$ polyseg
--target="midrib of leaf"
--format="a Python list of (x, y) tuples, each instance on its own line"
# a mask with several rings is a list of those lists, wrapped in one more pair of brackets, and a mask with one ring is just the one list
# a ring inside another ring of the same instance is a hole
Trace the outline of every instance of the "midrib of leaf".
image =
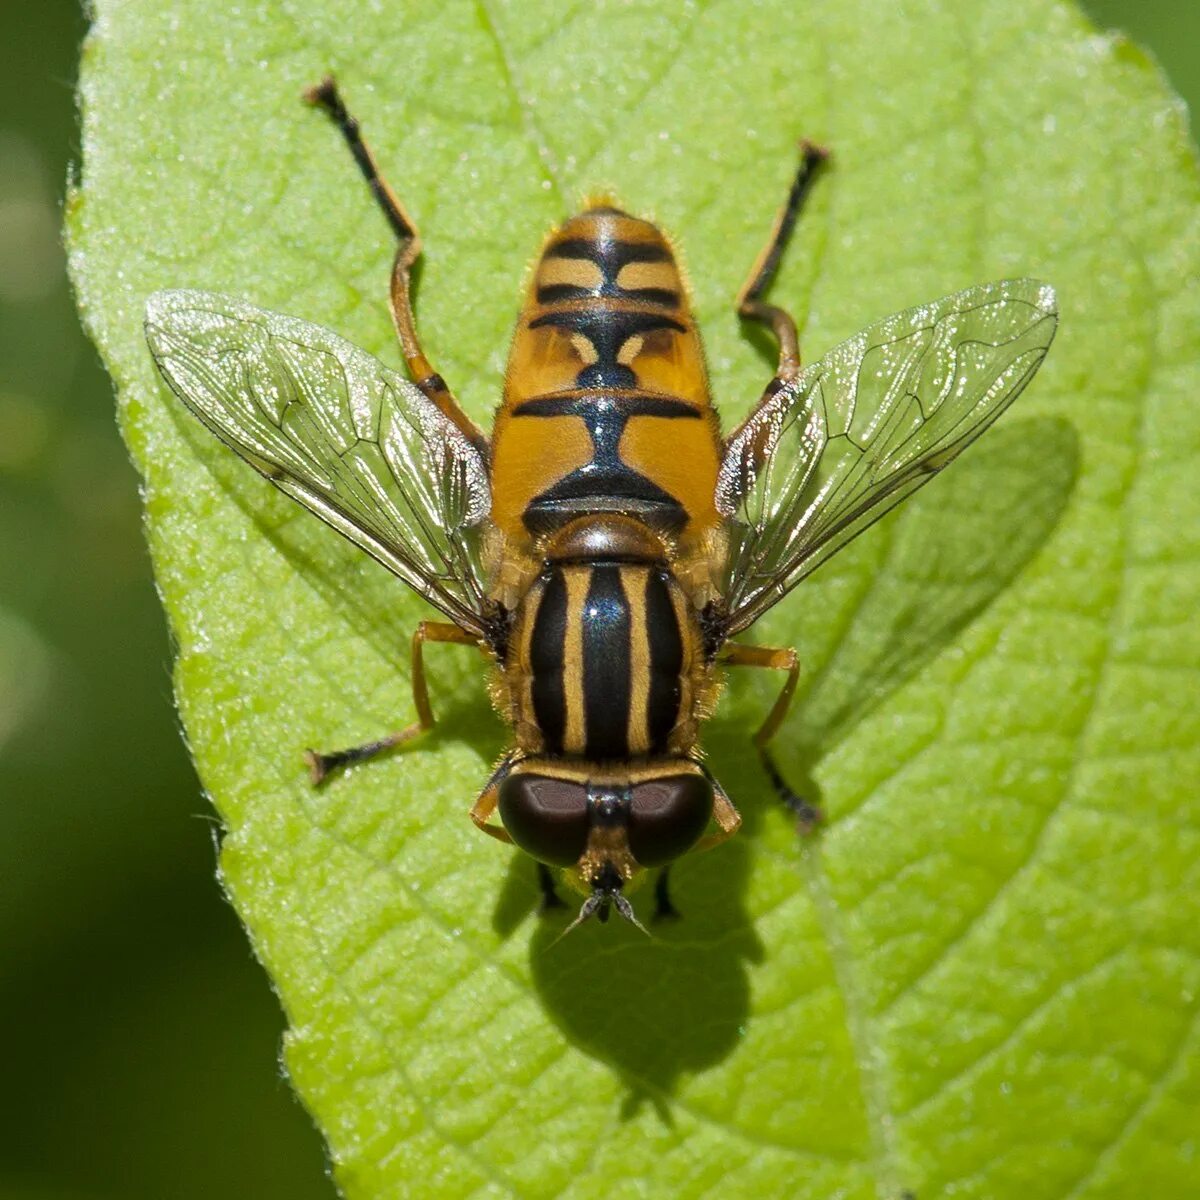
[(560, 209), (565, 212), (571, 207), (561, 182), (560, 172), (548, 143), (540, 129), (533, 105), (525, 95), (520, 83), (520, 75), (484, 0), (474, 0), (480, 26), (495, 51), (502, 73), (504, 86), (511, 98), (514, 111), (531, 144)]
[(902, 1186), (886, 1084), (886, 1054), (881, 1043), (876, 1039), (857, 977), (857, 966), (842, 929), (841, 913), (828, 884), (819, 844), (814, 842), (803, 847), (801, 854), (801, 872), (807, 892), (816, 912), (845, 1012), (850, 1042), (854, 1050), (860, 1096), (867, 1122), (873, 1157), (872, 1165), (877, 1191), (882, 1200), (887, 1200), (899, 1193)]

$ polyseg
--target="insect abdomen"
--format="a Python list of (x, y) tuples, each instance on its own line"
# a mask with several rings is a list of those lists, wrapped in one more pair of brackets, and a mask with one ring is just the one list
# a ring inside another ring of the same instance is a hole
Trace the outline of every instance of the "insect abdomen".
[(537, 539), (583, 513), (624, 512), (681, 541), (718, 522), (714, 501), (719, 434), (710, 401), (700, 339), (690, 312), (683, 281), (668, 242), (655, 226), (609, 207), (596, 207), (575, 216), (552, 235), (538, 261), (513, 342), (504, 396), (493, 437), (493, 520), (510, 539)]
[(663, 753), (690, 700), (694, 637), (681, 591), (664, 568), (641, 564), (599, 562), (550, 565), (532, 589), (524, 606), (515, 647), (517, 657), (513, 677), (519, 710), (518, 729), (537, 730), (528, 749), (600, 762)]

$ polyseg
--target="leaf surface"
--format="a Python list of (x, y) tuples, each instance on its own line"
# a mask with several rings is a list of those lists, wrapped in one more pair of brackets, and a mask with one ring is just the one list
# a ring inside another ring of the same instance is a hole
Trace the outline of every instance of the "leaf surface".
[[(1095, 34), (1068, 5), (1017, 0), (669, 5), (660, 3), (252, 4), (98, 0), (82, 76), (85, 163), (69, 212), (73, 273), (87, 323), (118, 385), (123, 431), (142, 471), (155, 568), (179, 649), (176, 695), (198, 768), (225, 824), (221, 875), (288, 1013), (287, 1071), (324, 1133), (345, 1196), (674, 1196), (1101, 1198), (1188, 1194), (1196, 1177), (1200, 1055), (1200, 832), (1192, 809), (1200, 763), (1200, 492), (1200, 317), (1197, 165), (1180, 107), (1137, 49)], [(809, 359), (884, 314), (989, 279), (1028, 274), (1054, 283), (1062, 305), (1061, 333), (1036, 383), (964, 460), (823, 569), (754, 629), (760, 643), (796, 645), (807, 668), (799, 702), (779, 741), (782, 766), (829, 814), (828, 828), (804, 848), (774, 805), (747, 739), (778, 681), (735, 679), (707, 736), (712, 762), (747, 818), (737, 840), (680, 866), (675, 892), (686, 918), (647, 944), (626, 928), (587, 926), (562, 944), (536, 915), (530, 864), (478, 836), (464, 815), (505, 735), (488, 708), (479, 661), (458, 647), (434, 647), (428, 659), (441, 726), (421, 747), (311, 791), (299, 751), (354, 743), (412, 720), (406, 639), (426, 609), (377, 566), (291, 504), (194, 425), (157, 379), (140, 331), (145, 298), (159, 287), (213, 288), (325, 325), (396, 365), (385, 302), (391, 243), (334, 130), (298, 96), (332, 69), (427, 246), (418, 313), (429, 357), (481, 421), (496, 403), (521, 274), (550, 225), (604, 189), (672, 230), (686, 259), (727, 428), (770, 378), (770, 355), (736, 325), (730, 303), (786, 189), (801, 134), (833, 147), (836, 162), (815, 193), (772, 295), (799, 317)]]

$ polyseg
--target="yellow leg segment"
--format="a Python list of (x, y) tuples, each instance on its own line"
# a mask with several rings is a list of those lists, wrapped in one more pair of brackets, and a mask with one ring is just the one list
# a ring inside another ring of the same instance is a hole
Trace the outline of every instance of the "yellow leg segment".
[(505, 758), (496, 770), (470, 810), (470, 816), (475, 825), (483, 832), (501, 842), (512, 845), (512, 839), (508, 832), (502, 825), (492, 824), (490, 820), (498, 804), (500, 784), (507, 775), (512, 764), (511, 758)]
[(796, 815), (798, 828), (802, 833), (808, 832), (823, 819), (820, 809), (798, 796), (786, 783), (767, 748), (768, 744), (782, 725), (794, 695), (799, 675), (799, 665), (794, 649), (747, 646), (730, 643), (724, 648), (717, 658), (728, 666), (741, 666), (786, 671), (788, 676), (775, 702), (763, 723), (753, 736), (753, 741), (773, 786), (782, 801)]
[(714, 789), (714, 799), (713, 816), (719, 828), (717, 832), (705, 836), (694, 846), (694, 851), (703, 851), (721, 844), (734, 835), (741, 826), (742, 817), (725, 792), (715, 781), (711, 781)]

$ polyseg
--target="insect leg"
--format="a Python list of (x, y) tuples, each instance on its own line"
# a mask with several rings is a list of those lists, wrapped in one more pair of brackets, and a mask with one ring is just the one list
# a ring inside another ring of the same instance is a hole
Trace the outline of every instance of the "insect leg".
[(786, 671), (788, 676), (779, 695), (763, 723), (753, 736), (753, 741), (774, 789), (782, 801), (796, 815), (798, 828), (803, 832), (808, 832), (820, 821), (822, 815), (819, 809), (796, 795), (783, 778), (767, 748), (768, 743), (781, 726), (793, 697), (799, 674), (799, 665), (794, 649), (785, 649), (729, 644), (720, 653), (719, 660), (730, 666), (743, 666)]
[(305, 91), (305, 99), (326, 111), (339, 129), (395, 235), (398, 243), (393, 265), (390, 288), (391, 312), (409, 375), (416, 385), (486, 458), (488, 454), (488, 441), (479, 428), (463, 412), (442, 377), (433, 368), (423, 353), (416, 330), (412, 304), (411, 272), (422, 251), (418, 229), (399, 199), (381, 174), (373, 154), (361, 136), (359, 122), (348, 112), (332, 77)]
[(542, 895), (540, 910), (544, 912), (554, 909), (567, 908), (566, 904), (557, 893), (554, 878), (550, 870), (544, 863), (539, 862), (536, 864), (538, 881)]
[(671, 901), (669, 889), (669, 864), (661, 869), (655, 884), (655, 910), (653, 919), (657, 921), (678, 918), (680, 914)]
[(478, 828), (492, 837), (505, 843), (512, 844), (512, 838), (503, 826), (490, 824), (490, 819), (498, 804), (500, 785), (510, 772), (514, 762), (514, 756), (510, 753), (499, 764), (476, 800), (469, 815)]
[(428, 621), (422, 621), (414, 633), (412, 641), (412, 685), (418, 720), (405, 728), (359, 746), (324, 754), (309, 750), (304, 753), (312, 781), (316, 785), (322, 782), (330, 770), (371, 759), (383, 752), (409, 741), (432, 727), (436, 721), (429, 700), (423, 661), (423, 645), (426, 641), (464, 645), (478, 645), (477, 637), (451, 623)]
[(785, 382), (795, 378), (800, 369), (800, 356), (796, 326), (791, 316), (781, 308), (762, 301), (761, 296), (769, 287), (775, 275), (800, 211), (821, 166), (829, 156), (826, 149), (805, 140), (800, 145), (801, 161), (787, 198), (777, 215), (768, 241), (752, 267), (749, 275), (737, 297), (737, 310), (740, 316), (757, 321), (771, 329), (779, 344), (779, 362), (776, 378)]
[(702, 837), (693, 849), (697, 851), (707, 850), (728, 840), (740, 827), (742, 819), (740, 814), (716, 779), (704, 767), (701, 767), (713, 788), (714, 796), (713, 816), (719, 827), (718, 832)]

